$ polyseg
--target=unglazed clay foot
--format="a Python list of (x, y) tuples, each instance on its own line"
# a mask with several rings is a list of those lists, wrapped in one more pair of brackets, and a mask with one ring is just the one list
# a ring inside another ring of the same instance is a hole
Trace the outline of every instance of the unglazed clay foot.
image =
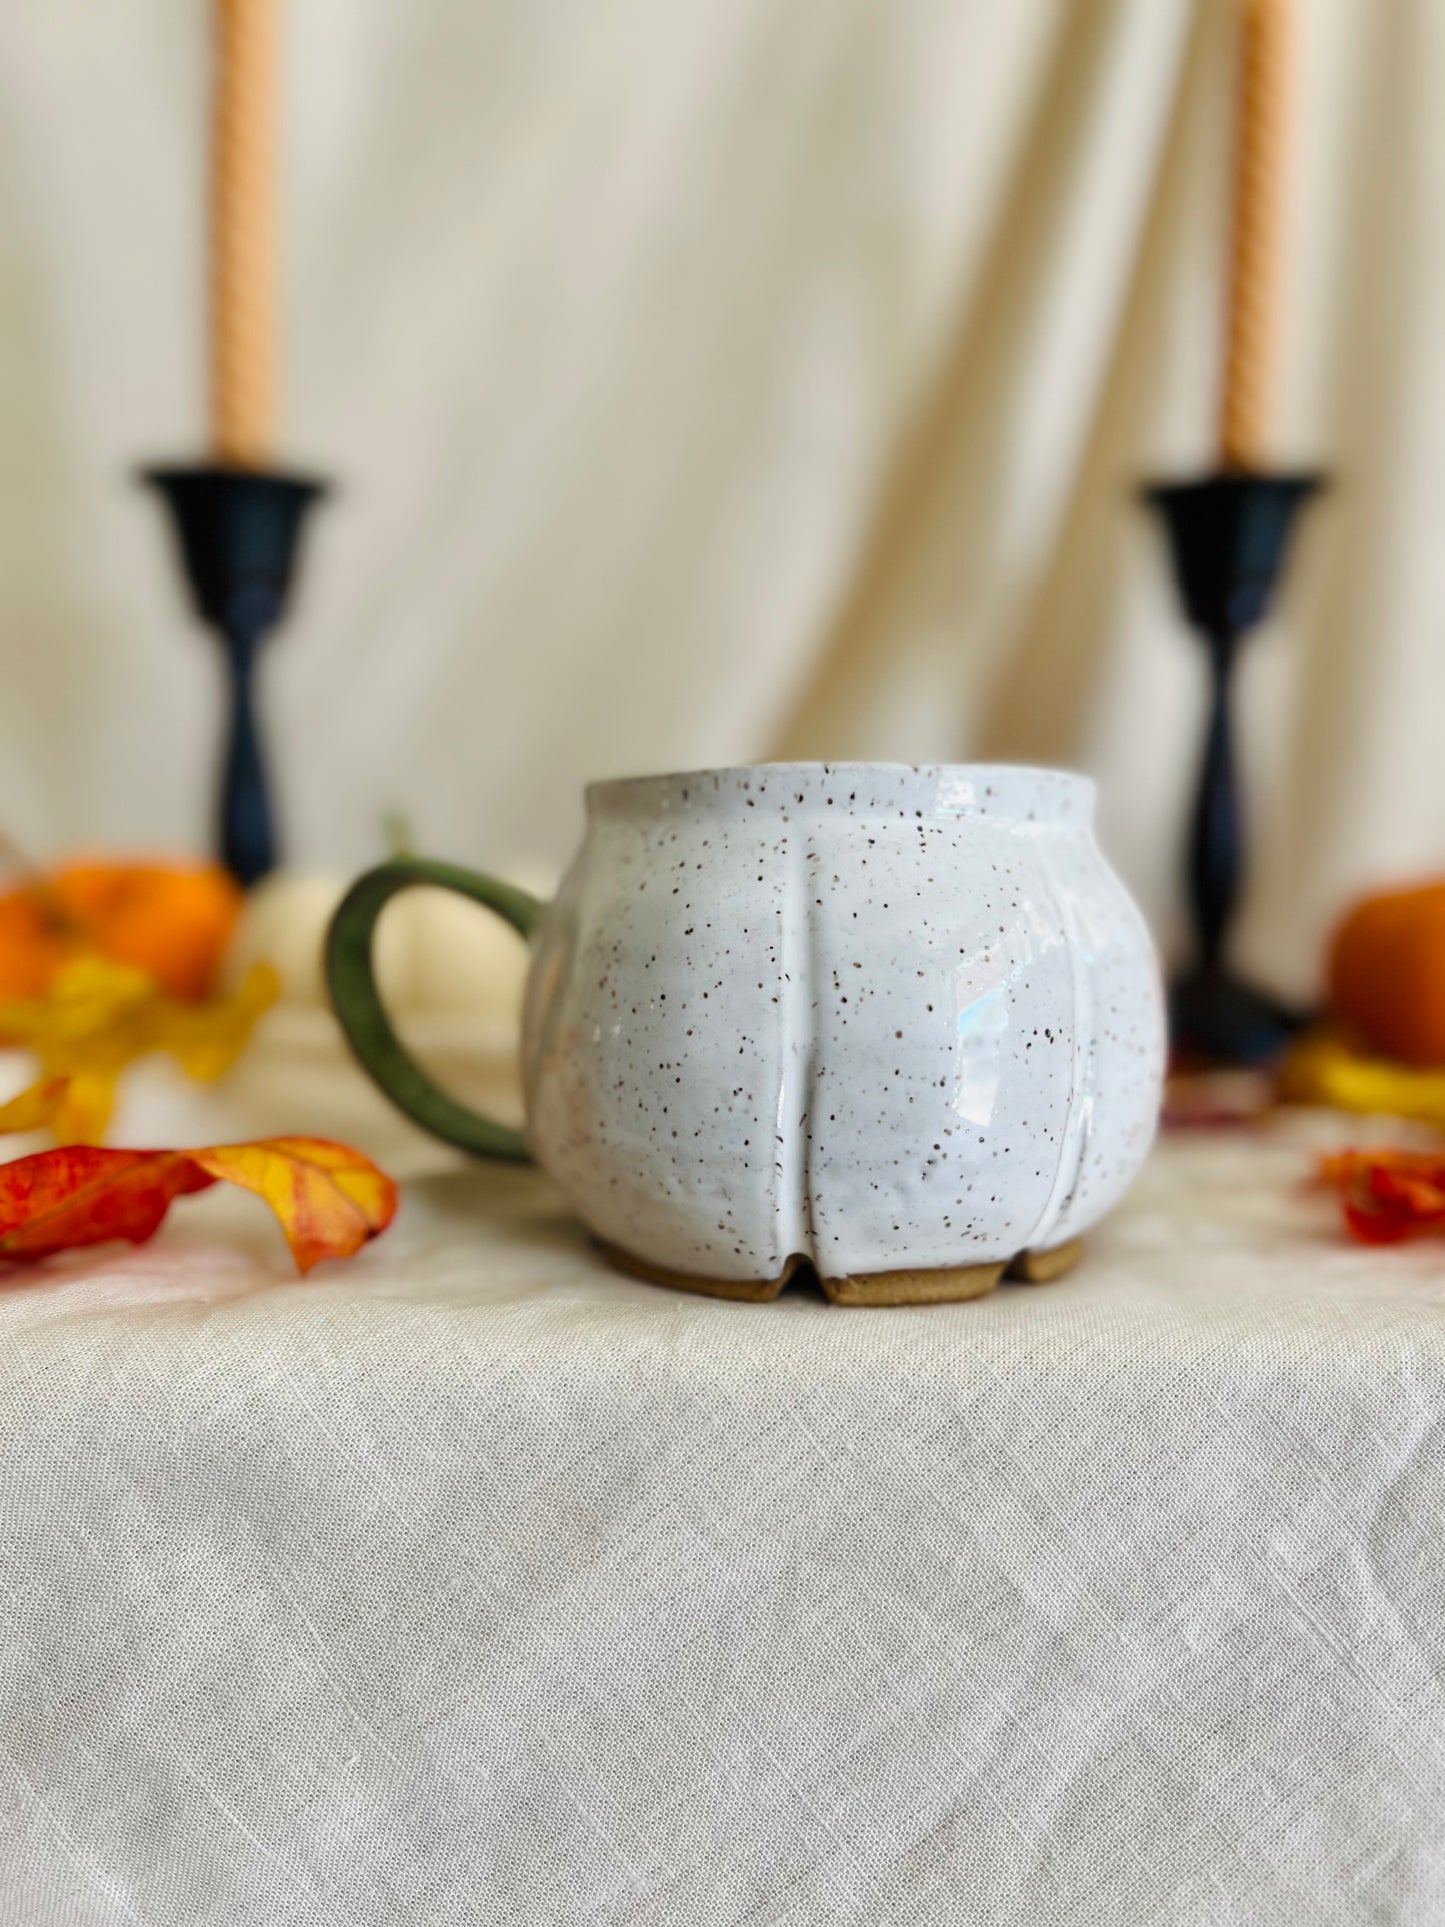
[[(1060, 1279), (1074, 1268), (1082, 1254), (1083, 1240), (1073, 1240), (1052, 1248), (1023, 1251), (1007, 1267), (999, 1262), (971, 1266), (892, 1270), (855, 1276), (819, 1277), (818, 1282), (830, 1301), (841, 1306), (901, 1306), (961, 1302), (988, 1295), (1005, 1275), (1012, 1281), (1043, 1285)], [(750, 1302), (769, 1302), (777, 1298), (799, 1269), (809, 1265), (803, 1254), (792, 1254), (777, 1278), (753, 1280), (722, 1279), (672, 1271), (604, 1241), (598, 1241), (605, 1256), (616, 1268), (649, 1282), (704, 1295)]]
[[(1001, 1262), (974, 1266), (893, 1270), (857, 1276), (819, 1277), (819, 1285), (833, 1303), (843, 1306), (896, 1306), (959, 1302), (985, 1295), (996, 1287), (1005, 1269)], [(679, 1273), (646, 1261), (620, 1247), (599, 1240), (605, 1256), (617, 1268), (647, 1281), (696, 1293), (752, 1302), (774, 1301), (800, 1268), (807, 1268), (808, 1260), (799, 1253), (790, 1257), (779, 1276), (770, 1280), (733, 1280)]]
[(819, 1279), (823, 1289), (832, 1302), (841, 1306), (902, 1306), (959, 1302), (984, 1296), (996, 1288), (1005, 1269), (1001, 1262), (980, 1265), (924, 1269), (902, 1269), (857, 1276)]
[(770, 1280), (735, 1280), (685, 1274), (654, 1264), (604, 1240), (598, 1240), (599, 1248), (615, 1268), (649, 1282), (695, 1293), (751, 1302), (767, 1302), (777, 1298), (803, 1260), (798, 1254), (791, 1257), (777, 1278)]
[(1083, 1252), (1083, 1241), (1080, 1237), (1050, 1248), (1026, 1250), (1018, 1255), (1007, 1268), (1006, 1276), (1011, 1281), (1032, 1284), (1047, 1284), (1061, 1279), (1075, 1268)]

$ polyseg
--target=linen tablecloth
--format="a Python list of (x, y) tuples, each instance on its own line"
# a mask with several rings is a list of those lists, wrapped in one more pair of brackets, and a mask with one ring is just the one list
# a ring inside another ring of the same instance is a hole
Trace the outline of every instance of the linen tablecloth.
[(0, 1923), (18, 1927), (461, 1927), (464, 1922), (668, 1927), (1120, 1923), (1438, 1923), (1445, 1915), (1445, 1262), (1438, 1246), (1369, 1253), (1341, 1241), (1330, 1202), (1299, 1189), (1306, 1149), (1291, 1133), (1168, 1140), (1071, 1281), (944, 1309), (843, 1312), (802, 1294), (762, 1308), (683, 1297), (609, 1273), (538, 1174), (453, 1169), (410, 1185), (396, 1229), (355, 1261), (300, 1282), (256, 1201), (213, 1193), (180, 1207), (161, 1241), (24, 1272), (0, 1304)]

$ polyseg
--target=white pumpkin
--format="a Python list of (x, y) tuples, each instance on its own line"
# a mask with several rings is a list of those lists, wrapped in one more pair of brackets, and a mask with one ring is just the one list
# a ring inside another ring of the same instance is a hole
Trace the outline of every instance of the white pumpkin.
[[(527, 972), (527, 949), (514, 931), (493, 913), (450, 892), (420, 886), (400, 894), (385, 910), (378, 926), (376, 949), (377, 981), (385, 1004), (398, 1019), (421, 1013), (465, 1016), (491, 1024), (516, 1022)], [(323, 956), (326, 929), (347, 885), (342, 879), (281, 871), (263, 880), (249, 895), (230, 949), (229, 969), (238, 978), (255, 962), (270, 962), (281, 975), (283, 1003), (314, 1006), (327, 1004)], [(544, 899), (551, 894), (555, 880), (536, 871), (512, 868), (506, 878)]]

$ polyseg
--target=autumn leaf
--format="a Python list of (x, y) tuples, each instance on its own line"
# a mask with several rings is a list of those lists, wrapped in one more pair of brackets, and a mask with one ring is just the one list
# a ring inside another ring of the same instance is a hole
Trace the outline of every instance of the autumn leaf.
[(1280, 1071), (1280, 1095), (1285, 1101), (1324, 1105), (1366, 1115), (1393, 1115), (1445, 1127), (1445, 1071), (1417, 1069), (1359, 1051), (1342, 1038), (1327, 1031), (1308, 1032), (1288, 1051)]
[(214, 1082), (228, 1071), (248, 1042), (257, 1019), (277, 1000), (282, 985), (278, 974), (272, 966), (263, 962), (252, 967), (239, 987), (228, 996), (193, 1005), (158, 997), (150, 1009), (149, 1047), (172, 1055), (190, 1079), (205, 1083)]
[(280, 1221), (299, 1269), (305, 1274), (322, 1258), (349, 1256), (393, 1221), (398, 1198), (395, 1183), (356, 1150), (324, 1139), (287, 1138), (185, 1150), (129, 1150), (80, 1145), (62, 1146), (0, 1166), (0, 1260), (25, 1261), (119, 1238), (138, 1244), (154, 1236), (174, 1199), (226, 1180), (263, 1196)]
[(216, 1180), (184, 1154), (99, 1148), (91, 1146), (63, 1146), (0, 1166), (0, 1257), (13, 1260), (36, 1259), (64, 1250), (119, 1239), (140, 1243), (154, 1235), (176, 1195), (205, 1188)]
[(95, 1145), (102, 1141), (114, 1108), (116, 1092), (116, 1073), (109, 1069), (78, 1070), (61, 1080), (62, 1090), (50, 1127), (58, 1145)]
[(307, 1272), (320, 1258), (350, 1255), (392, 1220), (396, 1206), (396, 1186), (374, 1164), (350, 1147), (322, 1139), (279, 1138), (191, 1152), (191, 1159), (214, 1178), (226, 1180), (262, 1196), (280, 1219), (300, 1271)]
[(268, 965), (257, 965), (233, 994), (198, 1004), (170, 998), (145, 972), (95, 956), (83, 956), (62, 967), (43, 998), (0, 1000), (0, 1036), (35, 1053), (43, 1073), (40, 1081), (0, 1110), (0, 1133), (49, 1126), (62, 1144), (98, 1144), (110, 1119), (119, 1074), (138, 1058), (155, 1053), (170, 1054), (190, 1077), (212, 1082), (228, 1069), (248, 1041), (257, 1019), (279, 994), (279, 978)]
[(1347, 1228), (1358, 1241), (1374, 1245), (1391, 1244), (1432, 1232), (1445, 1231), (1445, 1156), (1435, 1152), (1383, 1149), (1347, 1151), (1320, 1159), (1316, 1174), (1318, 1181), (1338, 1191)]
[(70, 1080), (62, 1075), (41, 1078), (0, 1107), (0, 1134), (24, 1133), (52, 1127), (66, 1095)]

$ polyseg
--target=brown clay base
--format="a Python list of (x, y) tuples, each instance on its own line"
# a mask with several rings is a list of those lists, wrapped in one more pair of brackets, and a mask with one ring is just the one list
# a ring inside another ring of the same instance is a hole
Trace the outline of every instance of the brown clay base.
[(1083, 1253), (1083, 1238), (1076, 1238), (1054, 1247), (1026, 1250), (1018, 1255), (1007, 1269), (1006, 1276), (1010, 1281), (1038, 1285), (1055, 1282), (1070, 1273), (1078, 1263)]
[[(902, 1306), (965, 1301), (989, 1294), (1003, 1277), (1032, 1284), (1052, 1283), (1072, 1270), (1082, 1253), (1081, 1239), (1048, 1249), (1021, 1252), (1008, 1266), (1001, 1262), (972, 1266), (887, 1271), (857, 1276), (819, 1277), (818, 1282), (832, 1303), (844, 1306)], [(653, 1264), (609, 1243), (599, 1241), (606, 1257), (617, 1269), (657, 1284), (701, 1294), (752, 1302), (774, 1301), (807, 1260), (795, 1253), (775, 1279), (733, 1280), (681, 1274)]]

